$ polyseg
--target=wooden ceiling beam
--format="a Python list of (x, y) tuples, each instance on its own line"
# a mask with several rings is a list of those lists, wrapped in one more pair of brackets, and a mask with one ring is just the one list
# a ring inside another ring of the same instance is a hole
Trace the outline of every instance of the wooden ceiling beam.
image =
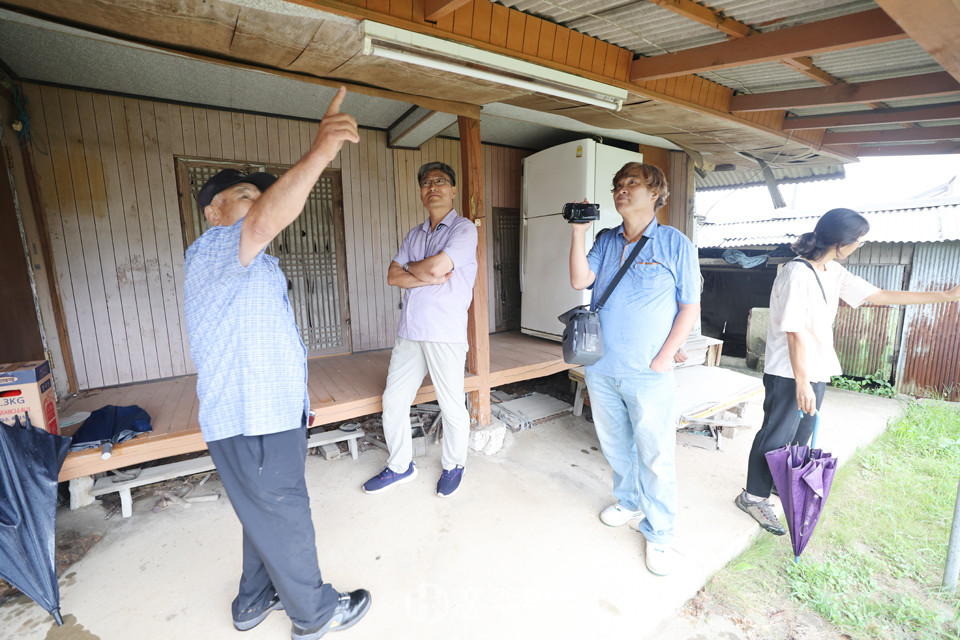
[(960, 49), (957, 45), (960, 28), (960, 4), (955, 0), (925, 0), (921, 3), (911, 0), (877, 0), (877, 4), (895, 21), (949, 73), (960, 82)]
[[(682, 16), (718, 30), (734, 38), (743, 38), (761, 33), (746, 24), (730, 18), (715, 10), (696, 3), (691, 0), (650, 0), (655, 4)], [(803, 57), (782, 59), (780, 62), (801, 74), (825, 85), (835, 84), (841, 81), (825, 71), (815, 66), (811, 57)]]
[(857, 157), (898, 156), (932, 155), (947, 154), (956, 154), (960, 153), (960, 142), (939, 142), (941, 143), (899, 145), (895, 144), (876, 146), (861, 146), (857, 153)]
[(730, 99), (730, 112), (761, 111), (848, 104), (867, 103), (892, 100), (939, 96), (960, 93), (960, 83), (945, 71), (915, 76), (909, 76), (876, 81), (814, 88), (751, 94), (736, 95)]
[[(474, 0), (424, 0), (424, 20), (428, 22), (436, 22)], [(477, 0), (480, 1), (488, 1), (486, 0)]]
[(754, 35), (760, 32), (743, 23), (727, 17), (708, 7), (689, 0), (649, 0), (654, 4), (701, 24), (718, 30), (732, 37), (741, 38)]
[(824, 134), (822, 141), (823, 145), (840, 144), (859, 144), (901, 142), (938, 142), (955, 139), (960, 140), (960, 125), (932, 127), (921, 127), (880, 130), (860, 131), (828, 132)]
[(629, 78), (635, 82), (647, 81), (741, 66), (829, 52), (904, 39), (909, 36), (879, 8), (845, 16), (777, 30), (719, 43), (633, 61)]
[(793, 117), (785, 119), (782, 130), (801, 130), (834, 128), (881, 124), (926, 122), (939, 120), (960, 119), (960, 102), (941, 105), (882, 109), (868, 112), (864, 111), (839, 113), (815, 116)]
[(826, 85), (841, 84), (842, 81), (816, 66), (811, 57), (805, 56), (803, 57), (792, 58), (781, 60), (780, 62), (801, 74), (822, 84)]

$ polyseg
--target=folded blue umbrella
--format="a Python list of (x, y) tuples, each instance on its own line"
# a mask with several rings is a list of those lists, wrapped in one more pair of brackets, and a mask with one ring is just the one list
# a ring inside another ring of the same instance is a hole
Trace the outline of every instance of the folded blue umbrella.
[(0, 577), (32, 599), (53, 615), (58, 625), (63, 623), (59, 608), (60, 599), (55, 557), (55, 528), (59, 471), (65, 459), (71, 438), (52, 434), (29, 425), (22, 426), (17, 418), (13, 426), (0, 422)]

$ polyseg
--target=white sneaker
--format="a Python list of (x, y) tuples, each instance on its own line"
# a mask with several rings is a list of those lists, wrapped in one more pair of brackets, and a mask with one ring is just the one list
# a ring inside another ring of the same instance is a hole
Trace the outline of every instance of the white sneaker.
[(670, 546), (652, 543), (647, 541), (645, 547), (645, 560), (648, 570), (652, 573), (659, 576), (665, 576), (670, 574), (674, 568), (675, 558), (674, 552)]
[(618, 502), (607, 507), (601, 512), (599, 517), (604, 524), (613, 527), (618, 527), (628, 523), (631, 519), (644, 518), (644, 514), (641, 510), (633, 511), (623, 508)]

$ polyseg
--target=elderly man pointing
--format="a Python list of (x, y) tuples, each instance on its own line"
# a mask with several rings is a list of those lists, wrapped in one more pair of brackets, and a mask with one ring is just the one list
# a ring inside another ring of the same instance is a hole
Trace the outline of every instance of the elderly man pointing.
[(200, 429), (243, 530), (243, 558), (239, 592), (232, 605), (234, 627), (242, 632), (257, 626), (274, 610), (285, 609), (293, 623), (292, 640), (316, 640), (328, 631), (345, 629), (357, 622), (369, 609), (371, 598), (367, 590), (340, 593), (322, 579), (318, 564), (314, 528), (304, 476), (309, 406), (305, 349), (287, 297), (287, 281), (275, 258), (264, 252), (269, 243), (300, 215), (309, 194), (326, 166), (335, 158), (344, 142), (360, 141), (354, 118), (339, 111), (347, 91), (341, 86), (320, 123), (316, 139), (305, 155), (279, 179), (269, 174), (225, 170), (212, 177), (199, 192), (198, 203), (211, 226), (185, 253), (184, 309), (191, 352), (197, 371)]

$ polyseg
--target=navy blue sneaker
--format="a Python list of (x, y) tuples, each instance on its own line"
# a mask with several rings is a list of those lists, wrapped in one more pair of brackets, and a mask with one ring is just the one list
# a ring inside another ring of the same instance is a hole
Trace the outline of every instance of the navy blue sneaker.
[(437, 495), (440, 497), (448, 497), (453, 495), (459, 489), (463, 475), (464, 470), (463, 466), (458, 465), (452, 470), (443, 470), (437, 486)]
[(363, 491), (369, 494), (373, 494), (381, 492), (393, 486), (406, 483), (415, 479), (419, 473), (414, 462), (411, 462), (406, 472), (402, 473), (397, 473), (386, 467), (376, 476), (367, 481), (363, 486)]
[(259, 611), (249, 609), (238, 612), (233, 622), (235, 627), (238, 631), (247, 631), (252, 629), (261, 623), (272, 611), (285, 609), (279, 598), (276, 594), (271, 601), (267, 603), (265, 608)]

